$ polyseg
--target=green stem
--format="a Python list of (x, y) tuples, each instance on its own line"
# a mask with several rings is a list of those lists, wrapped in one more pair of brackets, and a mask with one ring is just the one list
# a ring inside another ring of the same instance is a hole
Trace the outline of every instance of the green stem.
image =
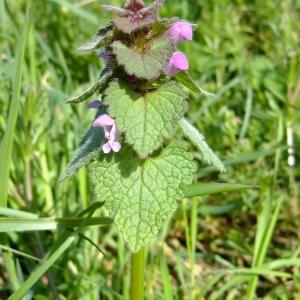
[(135, 253), (132, 255), (131, 268), (131, 295), (130, 299), (133, 300), (143, 300), (144, 298), (144, 271), (145, 265), (144, 252), (144, 248), (142, 248), (139, 252)]

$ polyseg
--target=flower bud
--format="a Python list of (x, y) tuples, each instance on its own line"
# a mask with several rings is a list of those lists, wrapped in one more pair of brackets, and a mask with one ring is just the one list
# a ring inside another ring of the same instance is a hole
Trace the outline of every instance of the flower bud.
[(187, 58), (184, 53), (180, 52), (174, 52), (169, 62), (166, 67), (165, 72), (166, 75), (172, 76), (181, 71), (184, 71), (189, 69), (189, 64)]
[(101, 107), (101, 102), (98, 100), (94, 100), (88, 104), (87, 107), (89, 109), (99, 109), (100, 105)]
[(172, 39), (175, 44), (178, 44), (184, 41), (193, 39), (193, 28), (191, 24), (187, 22), (179, 21), (180, 22), (175, 22), (169, 30), (168, 29), (167, 35)]

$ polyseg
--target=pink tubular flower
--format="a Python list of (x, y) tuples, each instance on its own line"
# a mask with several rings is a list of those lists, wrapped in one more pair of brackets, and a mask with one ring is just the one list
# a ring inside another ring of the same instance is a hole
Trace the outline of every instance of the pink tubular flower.
[(118, 142), (119, 136), (120, 138), (120, 133), (116, 126), (115, 120), (108, 115), (104, 114), (99, 117), (94, 121), (93, 126), (94, 127), (99, 127), (103, 128), (105, 136), (106, 140), (107, 138), (107, 143), (105, 143), (102, 147), (103, 152), (106, 154), (110, 153), (111, 151), (115, 152), (119, 152), (121, 148), (121, 144)]
[(172, 39), (175, 44), (178, 44), (184, 41), (193, 39), (193, 28), (191, 24), (187, 22), (181, 21), (177, 21), (179, 22), (175, 22), (169, 30), (168, 29), (167, 35)]
[(187, 58), (184, 53), (180, 52), (174, 52), (172, 56), (165, 69), (165, 74), (171, 76), (172, 76), (181, 71), (184, 71), (189, 69), (189, 63)]

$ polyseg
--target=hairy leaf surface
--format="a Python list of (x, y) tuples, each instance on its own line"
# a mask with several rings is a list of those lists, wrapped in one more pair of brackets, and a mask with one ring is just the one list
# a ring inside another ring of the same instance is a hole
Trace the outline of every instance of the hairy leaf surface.
[[(72, 177), (76, 175), (76, 174), (80, 168), (88, 165), (91, 161), (93, 159), (100, 153), (102, 145), (104, 141), (104, 132), (102, 128), (96, 127), (91, 127), (82, 139), (79, 147), (70, 163), (66, 167), (63, 171), (60, 177), (60, 181), (63, 181)], [(105, 110), (102, 106), (97, 113), (96, 118), (101, 115), (105, 113)]]
[(215, 97), (215, 95), (201, 88), (191, 77), (186, 71), (184, 71), (176, 74), (175, 78), (178, 82), (182, 84), (190, 90), (198, 94), (202, 94), (209, 97)]
[(107, 46), (111, 40), (113, 35), (114, 25), (112, 22), (111, 24), (110, 24), (104, 28), (100, 29), (98, 32), (90, 42), (82, 46), (77, 49), (79, 51), (85, 52), (92, 51), (99, 48)]
[(136, 252), (142, 247), (148, 244), (157, 234), (163, 223), (171, 217), (177, 207), (177, 202), (183, 198), (185, 186), (191, 183), (196, 168), (191, 155), (181, 148), (173, 147), (169, 147), (164, 150), (160, 156), (143, 161), (135, 159), (134, 154), (123, 149), (121, 153), (117, 155), (104, 156), (101, 160), (90, 163), (90, 167), (91, 180), (95, 187), (95, 192), (100, 201), (105, 201), (105, 205), (123, 237), (132, 251)]
[(154, 23), (158, 20), (158, 19), (157, 15), (153, 14), (152, 15), (148, 15), (144, 17), (138, 22), (132, 22), (130, 18), (126, 17), (115, 17), (113, 21), (117, 28), (125, 33), (129, 33), (128, 34), (134, 31), (138, 30)]
[(74, 98), (67, 100), (66, 103), (75, 104), (81, 103), (82, 102), (86, 100), (92, 96), (96, 93), (102, 88), (106, 85), (111, 78), (113, 74), (111, 67), (108, 64), (103, 70), (100, 75), (99, 79), (90, 87), (80, 95)]
[(174, 47), (172, 43), (169, 38), (164, 37), (153, 41), (148, 45), (146, 45), (144, 50), (140, 53), (138, 50), (127, 47), (126, 45), (119, 41), (114, 42), (112, 45), (114, 54), (115, 54), (119, 65), (124, 66), (126, 72), (130, 75), (136, 76), (137, 78), (144, 79), (148, 80), (158, 78), (162, 73), (166, 66), (168, 61), (173, 53)]
[(134, 91), (124, 83), (119, 81), (113, 81), (105, 92), (105, 96), (104, 103), (109, 106), (108, 111), (116, 119), (118, 128), (125, 133), (127, 142), (132, 145), (141, 158), (145, 158), (161, 146), (164, 140), (171, 137), (173, 133), (177, 123), (182, 117), (186, 109), (186, 95), (175, 81), (170, 81), (160, 86), (157, 90), (142, 94)]
[(143, 1), (139, 0), (134, 3), (132, 1), (128, 1), (125, 5), (125, 9), (109, 5), (102, 5), (102, 8), (114, 14), (115, 16), (113, 21), (117, 28), (123, 32), (128, 34), (147, 26), (155, 22), (159, 19), (158, 12), (159, 8), (164, 4), (165, 0), (155, 0), (151, 5), (146, 7)]

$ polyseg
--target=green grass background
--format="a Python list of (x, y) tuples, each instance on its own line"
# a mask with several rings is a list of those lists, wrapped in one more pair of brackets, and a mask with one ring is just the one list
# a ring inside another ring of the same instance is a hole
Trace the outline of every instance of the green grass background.
[[(211, 299), (300, 299), (300, 221), (299, 217), (300, 147), (300, 2), (296, 0), (214, 0), (168, 0), (160, 13), (164, 16), (177, 16), (197, 24), (194, 41), (180, 47), (189, 57), (191, 74), (201, 86), (217, 95), (215, 99), (191, 94), (188, 117), (201, 131), (210, 145), (224, 161), (228, 170), (227, 174), (218, 174), (213, 168), (201, 163), (201, 154), (185, 139), (179, 129), (176, 137), (189, 148), (199, 162), (199, 169), (196, 178), (199, 182), (214, 182), (243, 183), (260, 186), (261, 190), (255, 189), (185, 200), (173, 219), (165, 226), (156, 242), (147, 250), (146, 299)], [(20, 97), (16, 94), (16, 76), (17, 50), (25, 22), (26, 0), (0, 0), (0, 139), (7, 129), (9, 105), (15, 97), (20, 105), (13, 142), (11, 163), (5, 162), (10, 168), (8, 207), (33, 213), (41, 217), (71, 217), (89, 206), (94, 200), (86, 171), (82, 169), (75, 180), (60, 184), (58, 178), (92, 120), (93, 114), (82, 104), (75, 107), (63, 103), (67, 98), (77, 94), (97, 78), (102, 65), (96, 54), (80, 55), (75, 49), (88, 40), (98, 29), (109, 22), (111, 16), (100, 8), (98, 0), (35, 0), (23, 63)], [(113, 227), (85, 229), (82, 235), (78, 235), (70, 248), (59, 253), (59, 258), (48, 272), (27, 294), (25, 299), (123, 299), (116, 294), (128, 296), (130, 276), (129, 267), (130, 254)], [(7, 299), (30, 274), (58, 238), (58, 231), (37, 233), (2, 233), (0, 249), (0, 299)], [(295, 166), (289, 166), (287, 137), (292, 134), (294, 138)], [(4, 152), (0, 152), (0, 160), (4, 158)], [(109, 3), (119, 5), (121, 0)]]

